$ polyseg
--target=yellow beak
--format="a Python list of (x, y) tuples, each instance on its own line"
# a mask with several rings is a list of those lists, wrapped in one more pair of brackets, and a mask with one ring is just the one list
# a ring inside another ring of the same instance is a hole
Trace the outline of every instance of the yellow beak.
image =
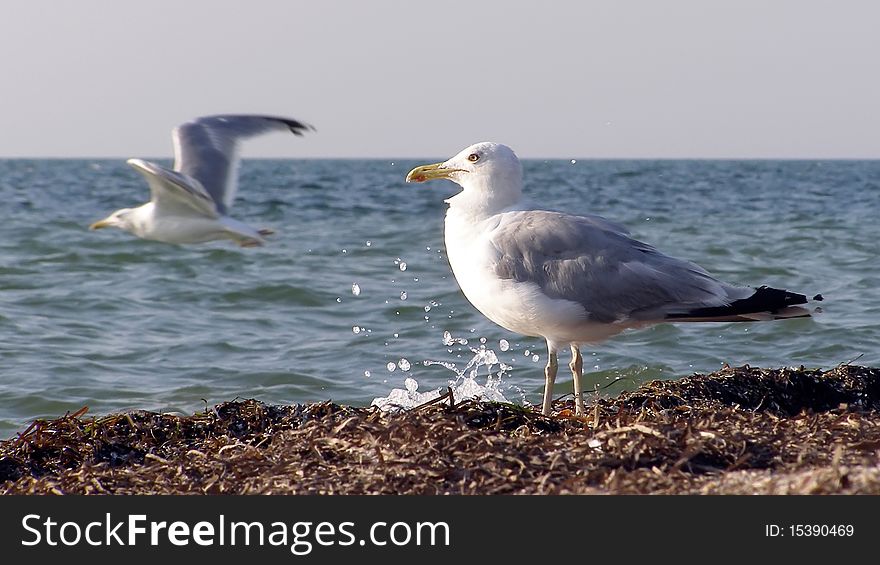
[(448, 168), (444, 167), (444, 163), (437, 163), (419, 166), (413, 169), (406, 175), (406, 183), (413, 182), (418, 183), (425, 182), (430, 180), (445, 179), (449, 180), (452, 173), (461, 172), (461, 169)]
[(95, 222), (93, 223), (89, 226), (90, 231), (91, 230), (95, 230), (110, 227), (112, 224), (106, 219)]

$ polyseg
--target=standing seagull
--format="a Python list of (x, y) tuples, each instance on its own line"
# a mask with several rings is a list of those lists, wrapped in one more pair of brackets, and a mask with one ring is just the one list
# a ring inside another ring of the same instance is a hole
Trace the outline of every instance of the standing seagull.
[(522, 195), (522, 167), (515, 153), (505, 145), (487, 142), (472, 145), (445, 162), (417, 167), (406, 176), (407, 183), (447, 178), (464, 189), (450, 199), (445, 221), (445, 245), (450, 266), (465, 296), (486, 317), (512, 332), (545, 338), (550, 358), (545, 369), (545, 386), (542, 413), (551, 414), (552, 391), (558, 367), (557, 352), (560, 347), (571, 346), (576, 415), (584, 415), (581, 382), (583, 363), (579, 348), (582, 343), (597, 343), (630, 328), (638, 328), (663, 322), (757, 321), (809, 316), (806, 296), (764, 286), (756, 288), (735, 286), (717, 280), (697, 265), (662, 254), (653, 247), (629, 237), (626, 228), (595, 215), (580, 216), (525, 208), (520, 203)]
[(151, 192), (151, 201), (135, 208), (123, 208), (89, 226), (93, 230), (109, 227), (115, 227), (128, 231), (141, 238), (176, 244), (200, 243), (220, 239), (231, 239), (245, 248), (264, 244), (263, 236), (270, 234), (272, 230), (258, 230), (227, 215), (237, 192), (239, 159), (238, 148), (240, 140), (272, 131), (289, 131), (300, 137), (306, 129), (314, 131), (313, 126), (288, 118), (252, 115), (217, 115), (202, 117), (174, 128), (172, 135), (174, 150), (174, 169), (170, 170), (154, 163), (138, 159), (130, 159), (126, 162), (145, 177)]

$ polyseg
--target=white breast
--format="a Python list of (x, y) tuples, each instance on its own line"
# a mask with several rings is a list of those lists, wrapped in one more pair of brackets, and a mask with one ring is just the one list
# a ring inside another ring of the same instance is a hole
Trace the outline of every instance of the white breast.
[(543, 337), (558, 344), (593, 342), (600, 341), (623, 330), (623, 326), (588, 322), (586, 312), (582, 306), (573, 301), (550, 298), (534, 283), (500, 279), (495, 275), (495, 264), (498, 258), (497, 252), (491, 242), (492, 231), (503, 219), (503, 213), (478, 221), (474, 221), (451, 210), (446, 216), (445, 237), (447, 256), (456, 279), (466, 298), (482, 313), (492, 321), (511, 331), (525, 335)]

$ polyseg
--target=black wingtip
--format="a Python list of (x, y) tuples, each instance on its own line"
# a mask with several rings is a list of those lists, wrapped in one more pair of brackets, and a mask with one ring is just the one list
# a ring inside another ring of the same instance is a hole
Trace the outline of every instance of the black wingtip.
[(278, 119), (287, 125), (291, 132), (295, 135), (299, 136), (303, 136), (305, 131), (309, 131), (316, 132), (316, 128), (310, 124), (291, 119)]
[(816, 294), (812, 299), (812, 300), (817, 301), (823, 301), (824, 299), (825, 298), (821, 295), (823, 294)]
[(769, 287), (765, 285), (756, 288), (754, 294), (747, 298), (741, 299), (724, 306), (698, 308), (685, 312), (669, 314), (668, 319), (686, 318), (691, 319), (742, 316), (750, 314), (765, 312), (772, 314), (776, 314), (787, 308), (808, 303), (805, 295)]

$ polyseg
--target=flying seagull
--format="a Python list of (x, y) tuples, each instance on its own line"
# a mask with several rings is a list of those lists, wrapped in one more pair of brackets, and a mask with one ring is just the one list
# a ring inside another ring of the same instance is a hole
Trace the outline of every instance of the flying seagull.
[(576, 415), (584, 415), (581, 381), (583, 362), (579, 347), (585, 343), (597, 343), (625, 330), (665, 322), (717, 322), (770, 320), (810, 316), (805, 295), (763, 286), (757, 288), (737, 286), (720, 281), (694, 263), (668, 256), (649, 245), (631, 238), (624, 227), (599, 216), (570, 214), (526, 208), (522, 202), (522, 167), (513, 150), (499, 143), (481, 142), (467, 148), (445, 162), (416, 167), (405, 177), (408, 183), (447, 178), (461, 186), (462, 191), (446, 201), (449, 205), (445, 220), (445, 250), (455, 278), (467, 299), (489, 319), (512, 332), (545, 338), (548, 349), (542, 412), (549, 416), (558, 363), (557, 352), (561, 347), (570, 346)]
[(150, 188), (151, 200), (141, 206), (117, 210), (106, 218), (91, 224), (90, 229), (94, 230), (108, 227), (116, 227), (130, 232), (140, 238), (176, 244), (200, 243), (214, 240), (229, 239), (244, 247), (260, 246), (264, 243), (263, 236), (270, 234), (272, 230), (256, 229), (227, 215), (236, 195), (240, 160), (238, 151), (241, 140), (273, 131), (289, 131), (298, 136), (309, 130), (315, 131), (312, 126), (289, 118), (255, 115), (215, 115), (201, 117), (174, 128), (172, 135), (174, 150), (174, 168), (170, 170), (157, 164), (139, 159), (130, 159), (126, 162), (144, 176)]

